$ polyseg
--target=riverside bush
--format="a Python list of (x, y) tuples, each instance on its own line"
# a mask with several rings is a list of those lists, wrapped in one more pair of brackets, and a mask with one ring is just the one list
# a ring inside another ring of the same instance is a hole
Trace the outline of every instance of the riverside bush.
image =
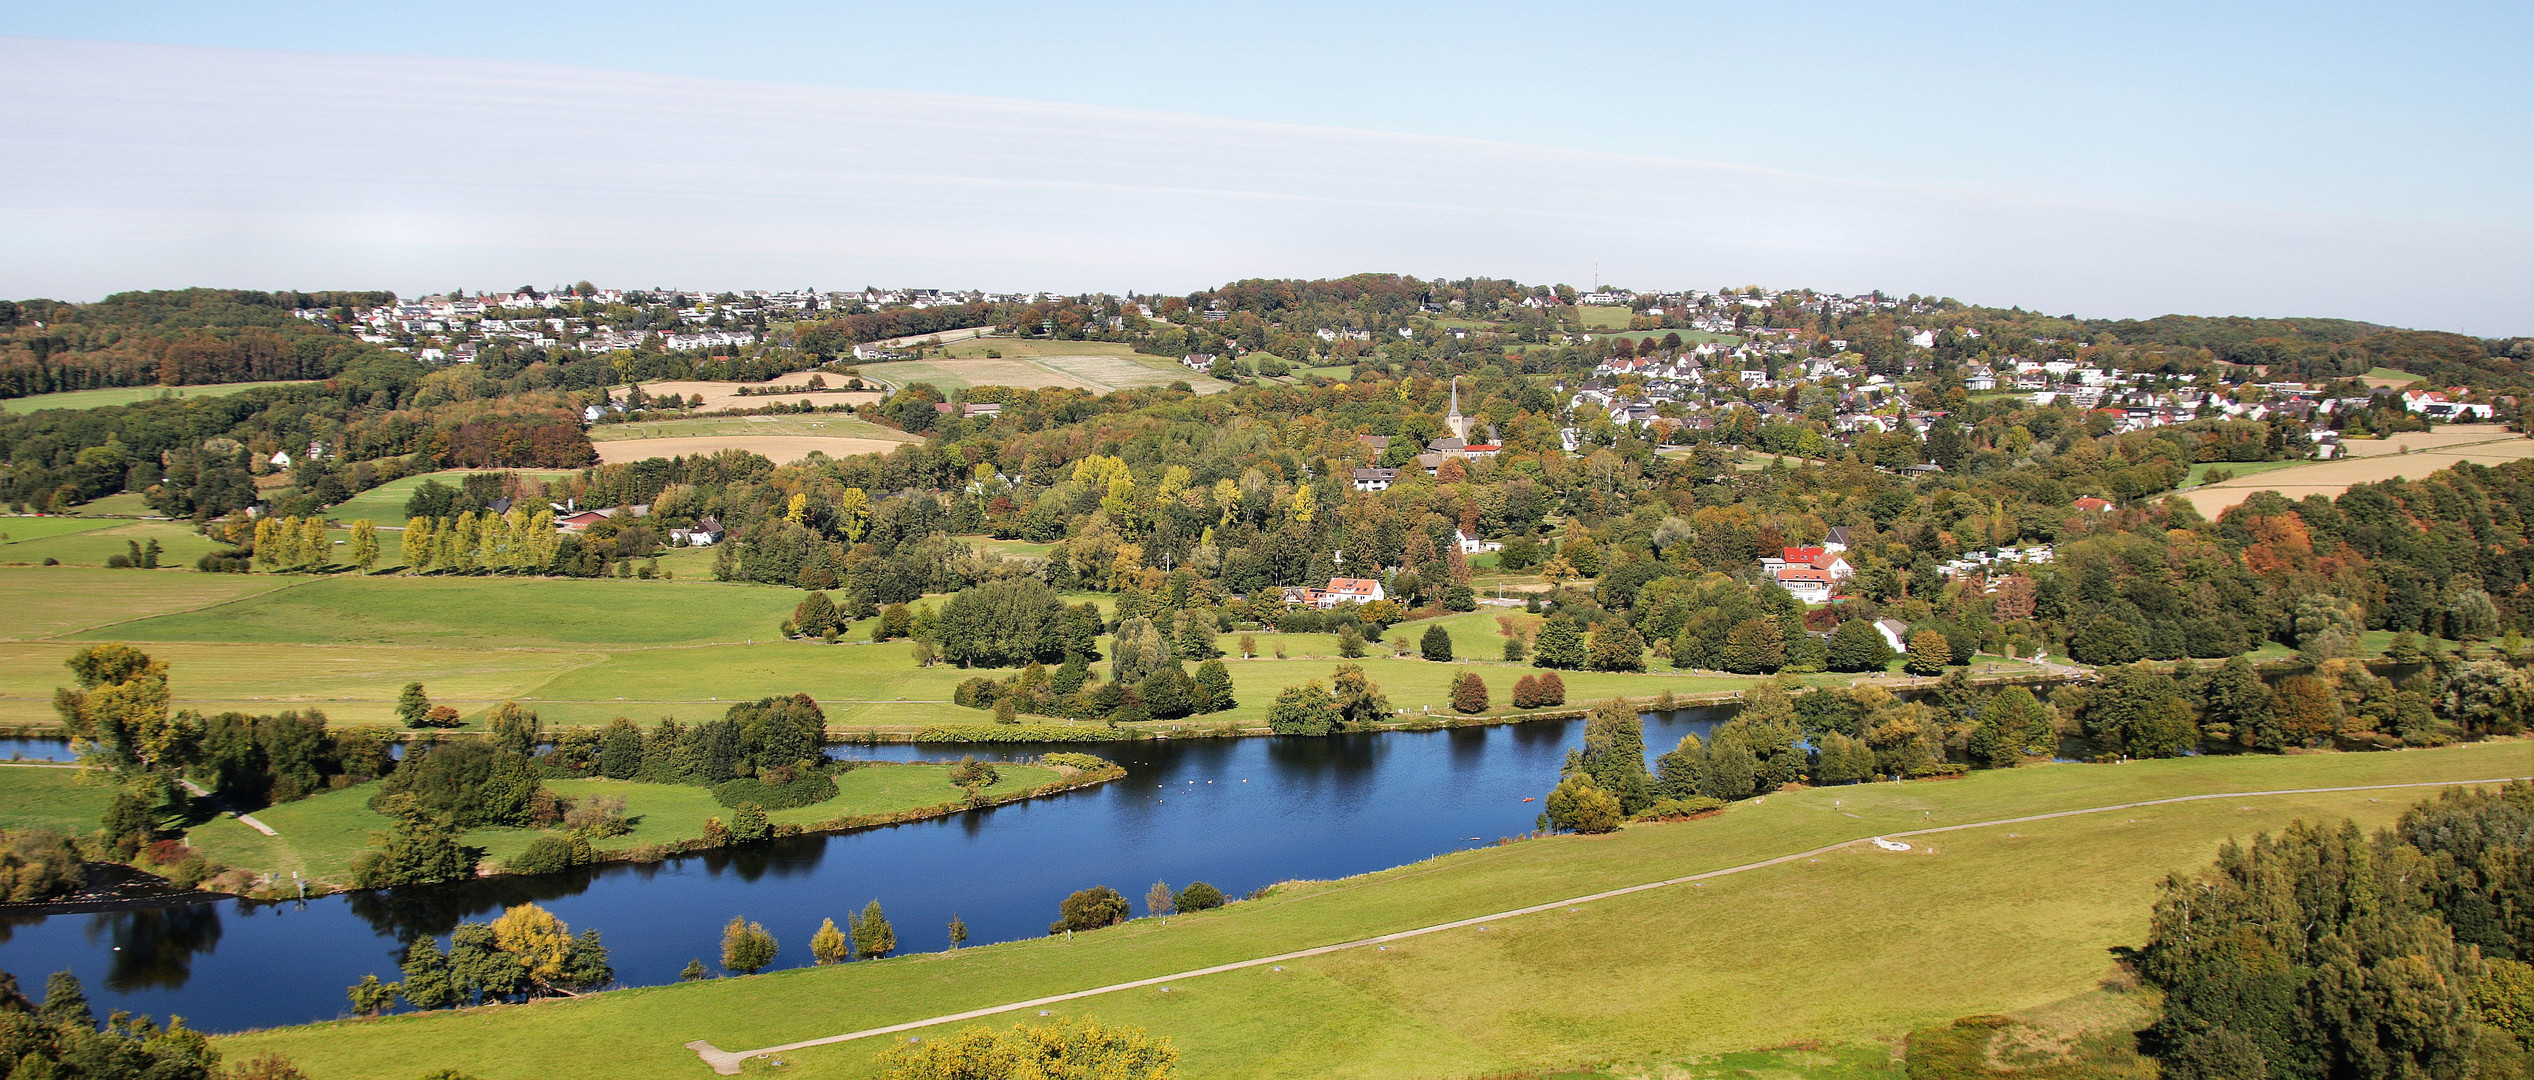
[(776, 770), (763, 777), (742, 777), (714, 785), (711, 790), (717, 802), (732, 809), (753, 805), (770, 811), (814, 805), (836, 797), (839, 787), (823, 771), (805, 770)]

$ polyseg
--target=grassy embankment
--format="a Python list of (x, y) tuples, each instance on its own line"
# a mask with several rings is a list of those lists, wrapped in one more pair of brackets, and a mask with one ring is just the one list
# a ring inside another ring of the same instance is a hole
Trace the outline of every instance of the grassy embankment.
[[(2107, 947), (2141, 941), (2156, 881), (2207, 865), (2219, 844), (2304, 817), (2386, 825), (2427, 789), (2206, 800), (1935, 834), (1896, 854), (1862, 844), (1741, 874), (1324, 956), (1070, 1002), (1049, 1011), (1147, 1027), (1179, 1045), (1188, 1077), (1461, 1076), (1601, 1064), (1622, 1076), (1799, 1040), (1855, 1045), (1970, 1014), (2027, 1010), (2087, 994), (2108, 974)], [(708, 1076), (683, 1043), (701, 1038), (725, 1049), (756, 1048), (1351, 940), (1742, 864), (1878, 834), (2179, 796), (2297, 788), (2475, 780), (2529, 772), (2524, 741), (2425, 751), (2188, 759), (2113, 766), (2042, 766), (1947, 781), (1784, 791), (1697, 822), (1635, 826), (1610, 837), (1558, 837), (1460, 853), (1353, 879), (1281, 885), (1265, 898), (1163, 923), (1151, 918), (1091, 934), (686, 985), (619, 991), (576, 1001), (300, 1027), (224, 1038), (227, 1053), (284, 1052), (317, 1078), (400, 1076), (446, 1066), (491, 1079)], [(780, 1070), (752, 1062), (751, 1074), (868, 1077), (884, 1039), (786, 1053)]]
[(0, 767), (0, 829), (54, 829), (82, 836), (97, 829), (114, 788), (104, 783), (82, 783), (77, 769), (45, 765), (16, 765)]
[[(0, 568), (0, 593), (27, 598), (0, 646), (0, 725), (50, 722), (52, 690), (67, 679), (61, 662), (87, 642), (130, 641), (171, 664), (177, 707), (204, 710), (318, 708), (339, 722), (390, 723), (398, 691), (412, 681), (473, 719), (504, 698), (528, 702), (551, 724), (598, 724), (620, 715), (647, 722), (667, 714), (691, 720), (718, 716), (730, 702), (805, 691), (820, 701), (836, 729), (910, 730), (926, 724), (990, 722), (989, 714), (949, 704), (962, 678), (1011, 672), (916, 667), (908, 643), (828, 645), (777, 639), (777, 628), (804, 594), (792, 589), (680, 581), (233, 575)], [(1361, 662), (1398, 708), (1446, 710), (1451, 680), (1463, 671), (1479, 671), (1500, 708), (1529, 666), (1503, 663), (1493, 612), (1445, 617), (1463, 664), (1392, 658), (1382, 645)], [(1201, 728), (1260, 724), (1281, 687), (1330, 676), (1340, 659), (1334, 635), (1256, 634), (1261, 659), (1227, 659), (1240, 707), (1178, 725)], [(1750, 684), (1749, 677), (1658, 673), (1565, 673), (1570, 702), (1727, 692)], [(1427, 623), (1395, 626), (1388, 638), (1416, 642)], [(1219, 645), (1234, 653), (1240, 634), (1228, 634)], [(848, 636), (867, 641), (868, 619)]]
[(0, 412), (20, 414), (49, 409), (81, 409), (128, 404), (165, 397), (203, 397), (222, 396), (265, 387), (299, 385), (302, 381), (269, 381), (204, 385), (128, 387), (61, 392), (0, 400)]

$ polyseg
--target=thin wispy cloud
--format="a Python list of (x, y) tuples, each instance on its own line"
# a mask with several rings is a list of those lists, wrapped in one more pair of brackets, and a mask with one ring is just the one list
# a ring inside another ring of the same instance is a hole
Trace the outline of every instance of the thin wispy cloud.
[(489, 287), (576, 279), (718, 287), (892, 283), (999, 288), (1188, 290), (1239, 277), (1386, 271), (1584, 282), (1591, 274), (1641, 287), (1754, 283), (1924, 292), (2088, 314), (2324, 314), (2497, 334), (2534, 329), (2534, 236), (2506, 229), (2263, 212), (2257, 207), (2085, 203), (1986, 190), (1841, 181), (1744, 167), (1460, 139), (930, 93), (795, 86), (447, 59), (359, 57), (0, 38), (12, 153), (0, 165), (0, 224), (13, 238), (0, 293), (85, 298), (122, 288), (203, 284), (267, 287)]

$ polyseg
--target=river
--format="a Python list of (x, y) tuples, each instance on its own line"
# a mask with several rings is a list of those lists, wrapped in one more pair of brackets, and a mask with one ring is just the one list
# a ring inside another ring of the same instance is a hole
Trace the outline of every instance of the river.
[[(720, 927), (735, 915), (763, 923), (782, 945), (777, 967), (809, 964), (808, 938), (823, 918), (844, 919), (875, 898), (884, 906), (903, 952), (945, 949), (952, 914), (968, 924), (972, 945), (1042, 935), (1068, 892), (1104, 884), (1130, 897), (1140, 915), (1151, 883), (1205, 880), (1234, 898), (1281, 880), (1336, 878), (1405, 864), (1531, 831), (1545, 796), (1568, 749), (1581, 746), (1582, 720), (1326, 738), (1195, 739), (1058, 747), (840, 746), (835, 756), (895, 760), (955, 758), (964, 751), (1007, 760), (1056, 749), (1089, 750), (1124, 764), (1130, 775), (1102, 787), (939, 819), (837, 835), (795, 838), (638, 865), (618, 864), (564, 875), (504, 878), (389, 894), (356, 893), (282, 904), (218, 901), (86, 914), (0, 917), (0, 966), (32, 989), (63, 967), (78, 973), (98, 1009), (181, 1016), (196, 1029), (227, 1031), (330, 1019), (347, 1011), (344, 989), (367, 973), (394, 980), (402, 943), (533, 901), (578, 929), (600, 929), (621, 983), (639, 986), (673, 981), (690, 959), (717, 962)], [(1685, 733), (1707, 734), (1722, 717), (1712, 709), (1646, 716), (1649, 756), (1669, 749)], [(0, 745), (0, 756), (61, 757), (59, 742), (17, 739)]]

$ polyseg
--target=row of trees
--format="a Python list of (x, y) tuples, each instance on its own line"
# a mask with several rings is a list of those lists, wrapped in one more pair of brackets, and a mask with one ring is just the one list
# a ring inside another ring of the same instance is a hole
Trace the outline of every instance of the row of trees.
[(2224, 846), (2214, 865), (2197, 875), (2171, 875), (2160, 887), (2146, 944), (2132, 956), (2141, 976), (2163, 993), (2160, 1017), (2141, 1040), (2169, 1078), (2196, 1080), (2258, 1076), (2289, 1078), (2508, 1075), (2534, 1040), (2534, 968), (2523, 961), (2534, 946), (2534, 928), (2512, 912), (2525, 911), (2527, 837), (2534, 832), (2534, 788), (2517, 781), (2498, 791), (2451, 791), (2408, 810), (2394, 829), (2367, 836), (2353, 823), (2295, 823), (2282, 833)]

